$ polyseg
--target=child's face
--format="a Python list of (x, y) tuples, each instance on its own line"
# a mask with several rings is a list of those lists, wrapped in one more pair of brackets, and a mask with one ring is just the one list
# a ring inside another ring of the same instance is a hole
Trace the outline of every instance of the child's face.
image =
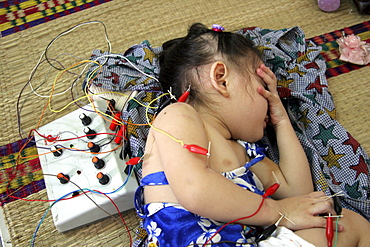
[(268, 102), (264, 97), (257, 92), (258, 87), (264, 87), (266, 86), (263, 80), (254, 72), (247, 78), (244, 76), (236, 76), (235, 80), (237, 83), (235, 88), (232, 94), (234, 98), (232, 104), (234, 109), (229, 109), (234, 112), (232, 121), (230, 121), (232, 126), (232, 134), (234, 139), (242, 139), (251, 142), (256, 142), (262, 138), (268, 121)]

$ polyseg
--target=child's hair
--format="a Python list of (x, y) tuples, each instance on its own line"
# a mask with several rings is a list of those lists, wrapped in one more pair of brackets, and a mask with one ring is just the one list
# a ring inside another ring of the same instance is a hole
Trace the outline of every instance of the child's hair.
[(160, 72), (159, 79), (165, 92), (171, 88), (172, 92), (177, 98), (191, 85), (191, 93), (189, 97), (189, 102), (196, 102), (205, 105), (207, 99), (205, 94), (199, 95), (199, 83), (201, 80), (198, 69), (201, 66), (214, 62), (217, 56), (218, 56), (233, 64), (242, 72), (246, 72), (247, 69), (255, 69), (253, 66), (257, 67), (257, 62), (261, 61), (259, 52), (254, 46), (252, 41), (240, 34), (228, 32), (220, 32), (209, 29), (204, 25), (199, 23), (195, 23), (189, 28), (187, 36), (168, 41), (163, 44), (163, 51), (159, 58)]

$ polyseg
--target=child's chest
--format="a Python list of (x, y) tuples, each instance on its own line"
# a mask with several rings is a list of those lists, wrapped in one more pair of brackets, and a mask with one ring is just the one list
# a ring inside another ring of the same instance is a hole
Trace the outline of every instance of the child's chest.
[(218, 172), (225, 172), (230, 171), (245, 165), (250, 159), (246, 154), (245, 148), (234, 140), (216, 139), (216, 140), (211, 141), (210, 155), (209, 160), (209, 164), (212, 169)]

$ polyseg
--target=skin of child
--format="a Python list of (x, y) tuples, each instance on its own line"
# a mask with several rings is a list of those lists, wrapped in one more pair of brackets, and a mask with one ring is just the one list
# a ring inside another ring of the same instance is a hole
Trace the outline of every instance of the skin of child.
[[(277, 181), (271, 172), (275, 173), (280, 183), (280, 187), (272, 197), (265, 200), (261, 209), (255, 216), (238, 222), (248, 225), (268, 226), (275, 223), (280, 216), (278, 212), (285, 214), (294, 224), (284, 218), (280, 224), (294, 230), (298, 235), (317, 246), (327, 246), (325, 234), (326, 219), (317, 214), (328, 213), (335, 214), (331, 200), (327, 200), (323, 192), (314, 192), (308, 161), (291, 125), (289, 118), (278, 95), (275, 74), (261, 62), (248, 79), (231, 63), (219, 56), (212, 63), (201, 66), (198, 70), (201, 79), (203, 93), (212, 100), (212, 108), (196, 104), (176, 103), (167, 107), (157, 116), (149, 133), (143, 165), (143, 176), (160, 171), (165, 172), (169, 185), (155, 186), (147, 186), (144, 191), (145, 203), (158, 202), (178, 203), (193, 213), (222, 222), (227, 222), (253, 214), (259, 206), (262, 200), (261, 196), (244, 189), (219, 174), (240, 167), (250, 160), (242, 146), (235, 141), (239, 139), (250, 142), (255, 142), (261, 139), (267, 124), (272, 124), (276, 133), (280, 157), (279, 165), (266, 158), (250, 168), (257, 176), (266, 189)], [(370, 224), (361, 216), (344, 208), (343, 216), (340, 220), (338, 246), (360, 246), (369, 241)], [(211, 142), (210, 157), (190, 152), (160, 131), (167, 133), (186, 144), (194, 144), (206, 148)]]

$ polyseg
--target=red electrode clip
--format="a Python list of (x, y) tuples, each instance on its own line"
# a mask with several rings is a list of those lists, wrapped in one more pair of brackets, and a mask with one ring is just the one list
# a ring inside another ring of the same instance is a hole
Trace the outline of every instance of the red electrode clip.
[(136, 165), (142, 161), (142, 157), (135, 157), (133, 158), (132, 158), (126, 162), (126, 165)]
[(115, 136), (114, 142), (119, 145), (120, 144), (121, 144), (123, 138), (126, 131), (126, 125), (122, 125), (119, 130), (116, 137)]
[(190, 93), (190, 86), (189, 84), (189, 88), (179, 97), (178, 102), (186, 102), (187, 99)]
[(326, 231), (327, 243), (328, 247), (332, 247), (333, 238), (334, 234), (333, 219), (332, 215), (329, 212), (329, 216), (326, 219)]
[(191, 152), (203, 155), (205, 155), (209, 156), (210, 154), (207, 149), (201, 147), (197, 145), (191, 145), (185, 144), (184, 143), (183, 148), (189, 149), (188, 150)]
[(110, 130), (115, 131), (118, 125), (119, 120), (120, 122), (121, 112), (119, 111), (115, 113), (114, 116), (114, 120), (113, 118), (112, 122), (109, 127)]
[(265, 198), (268, 197), (272, 195), (277, 191), (280, 186), (280, 184), (278, 183), (276, 183), (272, 185), (268, 188), (267, 189), (263, 195), (261, 195)]

